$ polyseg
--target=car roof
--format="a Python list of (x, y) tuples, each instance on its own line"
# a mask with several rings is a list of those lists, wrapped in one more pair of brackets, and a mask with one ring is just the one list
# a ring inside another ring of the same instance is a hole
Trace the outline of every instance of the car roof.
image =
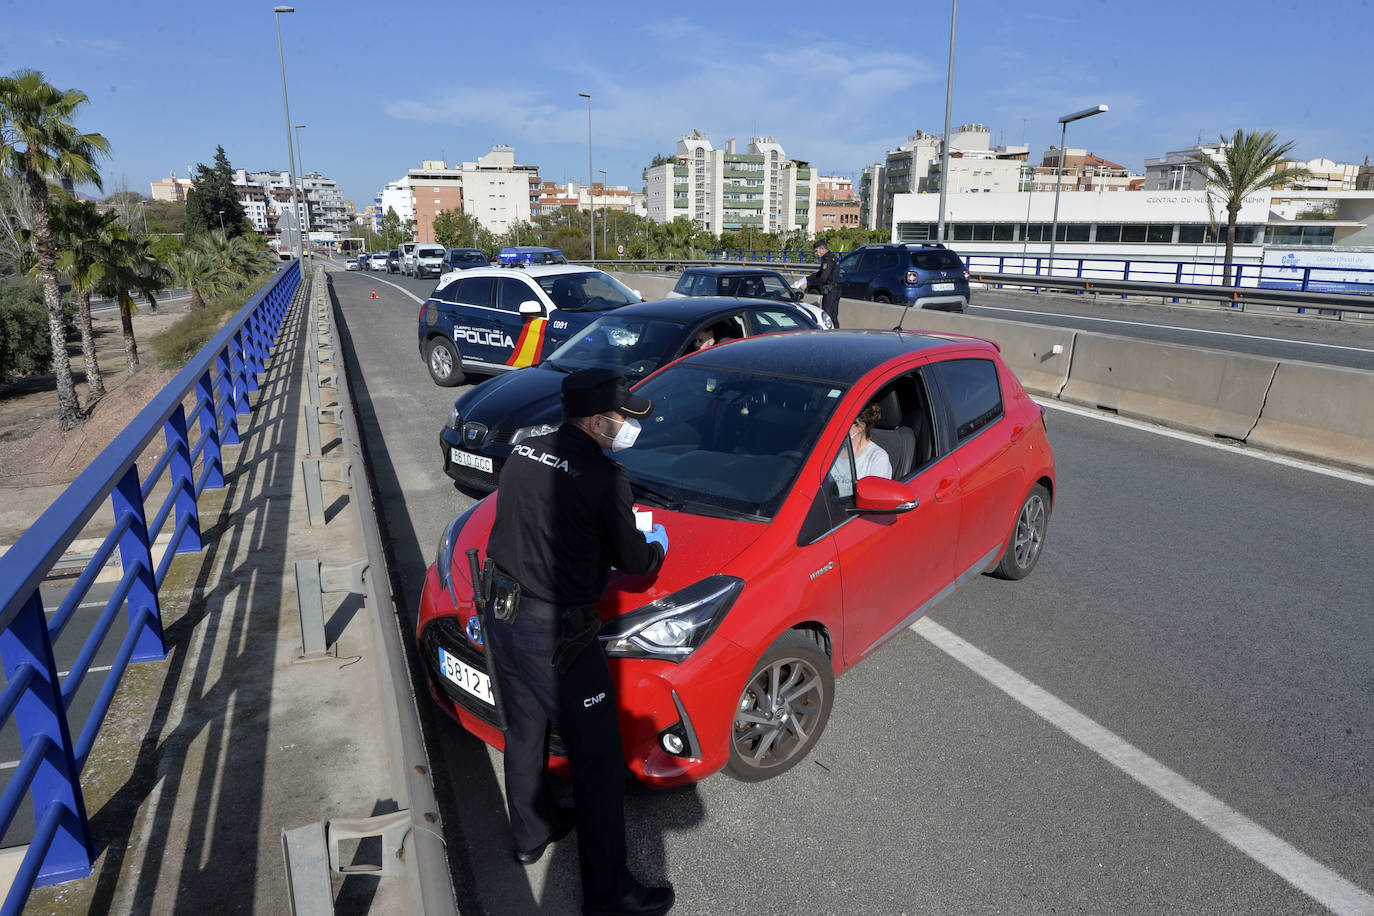
[(684, 274), (690, 273), (717, 276), (725, 275), (734, 276), (744, 276), (770, 274), (775, 274), (779, 272), (768, 268), (748, 267), (702, 266), (700, 267), (688, 267), (683, 270)]
[(647, 301), (619, 307), (609, 314), (662, 318), (687, 322), (718, 313), (725, 313), (742, 309), (754, 309), (779, 306), (790, 308), (800, 314), (806, 313), (793, 304), (770, 299), (725, 297), (679, 297), (668, 299)]
[(588, 266), (560, 264), (562, 265), (525, 265), (513, 267), (477, 267), (462, 271), (451, 271), (440, 277), (440, 285), (447, 285), (443, 278), (450, 278), (449, 282), (459, 279), (478, 278), (482, 277), (527, 276), (537, 279), (541, 277), (574, 274), (599, 274), (604, 272)]
[(995, 345), (981, 339), (915, 331), (875, 330), (820, 330), (751, 336), (684, 357), (692, 363), (773, 375), (807, 378), (843, 386), (852, 385), (872, 369), (898, 356), (916, 352), (939, 350), (959, 346), (980, 345), (995, 353)]

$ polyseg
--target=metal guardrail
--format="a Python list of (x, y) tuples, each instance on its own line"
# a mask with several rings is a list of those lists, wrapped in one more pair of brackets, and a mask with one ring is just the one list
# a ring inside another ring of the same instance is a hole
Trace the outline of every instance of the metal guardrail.
[[(969, 268), (971, 280), (997, 285), (1031, 289), (1053, 289), (1084, 293), (1105, 293), (1124, 296), (1139, 295), (1179, 300), (1183, 299), (1221, 302), (1243, 310), (1247, 304), (1296, 309), (1300, 314), (1310, 309), (1355, 313), (1374, 314), (1374, 297), (1361, 294), (1311, 290), (1306, 291), (1257, 286), (1229, 286), (1146, 279), (1124, 279), (1102, 276), (1086, 266), (1092, 259), (1057, 258), (1055, 274), (1015, 273)], [(796, 262), (741, 261), (736, 259), (600, 259), (594, 262), (582, 262), (605, 269), (663, 271), (681, 270), (688, 267), (707, 266), (765, 267), (783, 272), (800, 273), (814, 271), (815, 265)], [(1003, 262), (1020, 258), (1016, 256), (985, 256)], [(1170, 264), (1175, 273), (1180, 262), (1158, 262)], [(966, 260), (975, 264), (980, 257), (975, 255)], [(1073, 273), (1060, 264), (1074, 265)], [(1142, 262), (1119, 262), (1125, 265)]]
[[(81, 785), (82, 771), (128, 663), (166, 657), (158, 594), (176, 553), (200, 551), (199, 501), (205, 490), (225, 487), (220, 447), (240, 443), (238, 416), (250, 413), (249, 394), (256, 390), (301, 277), (299, 262), (292, 262), (267, 283), (92, 462), (0, 559), (0, 652), (7, 682), (0, 696), (0, 726), (14, 717), (22, 744), (22, 758), (0, 797), (0, 834), (7, 830), (27, 795), (32, 801), (36, 828), (0, 914), (19, 914), (32, 889), (89, 875), (95, 855)], [(123, 575), (66, 676), (59, 677), (52, 647), (117, 549)], [(39, 587), (108, 496), (115, 524), (68, 590), (57, 610), (49, 617)], [(74, 740), (66, 712), (105, 639), (122, 632), (115, 625), (122, 607), (128, 609), (118, 652), (79, 735)], [(137, 462), (162, 431), (166, 449), (143, 482)], [(166, 474), (169, 486), (166, 498), (150, 518), (145, 502)], [(174, 529), (161, 560), (155, 564), (151, 547), (170, 520)], [(194, 392), (195, 404), (189, 422), (182, 402)]]

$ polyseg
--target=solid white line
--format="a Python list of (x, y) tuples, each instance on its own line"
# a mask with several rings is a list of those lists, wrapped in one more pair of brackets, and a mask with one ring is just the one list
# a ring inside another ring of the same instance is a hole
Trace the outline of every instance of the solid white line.
[(392, 287), (413, 299), (416, 302), (422, 304), (427, 300), (418, 297), (408, 290), (388, 280), (382, 279), (374, 279), (374, 282), (380, 282)]
[(1223, 451), (1230, 455), (1245, 457), (1293, 468), (1367, 486), (1374, 486), (1374, 477), (1325, 466), (1289, 457), (1248, 448), (1192, 433), (1168, 429), (1145, 422), (1121, 417), (1089, 408), (1067, 404), (1050, 398), (1035, 396), (1032, 400), (1044, 407), (1153, 434)]
[(1350, 351), (1361, 353), (1374, 353), (1374, 349), (1305, 341), (1286, 338), (1269, 337), (1232, 332), (1192, 328), (1106, 318), (1071, 315), (1030, 310), (980, 305), (971, 305), (970, 310), (975, 309), (1033, 315), (1055, 318), (1128, 325), (1134, 327), (1161, 329), (1181, 332), (1242, 338), (1246, 340), (1272, 342)]
[(1262, 866), (1337, 914), (1374, 914), (1374, 896), (1323, 865), (1135, 747), (927, 617), (912, 625), (911, 630), (961, 663), (1007, 695), (1099, 756)]

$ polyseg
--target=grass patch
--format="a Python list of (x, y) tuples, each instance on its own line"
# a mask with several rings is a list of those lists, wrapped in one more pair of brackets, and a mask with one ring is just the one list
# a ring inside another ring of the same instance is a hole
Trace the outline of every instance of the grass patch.
[(208, 299), (204, 308), (190, 312), (169, 327), (151, 338), (151, 342), (158, 364), (165, 368), (174, 369), (183, 366), (203, 348), (225, 324), (271, 276), (258, 277), (259, 282), (240, 291), (220, 297)]

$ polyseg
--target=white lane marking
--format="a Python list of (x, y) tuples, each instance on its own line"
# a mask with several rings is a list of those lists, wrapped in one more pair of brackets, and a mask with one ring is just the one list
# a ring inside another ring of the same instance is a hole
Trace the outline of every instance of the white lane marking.
[(1096, 754), (1268, 870), (1337, 914), (1374, 914), (1374, 896), (1307, 855), (1086, 716), (928, 618), (923, 618), (909, 628), (1056, 728)]
[(971, 305), (970, 310), (975, 309), (1033, 315), (1055, 318), (1127, 325), (1137, 327), (1160, 329), (1182, 332), (1242, 338), (1246, 340), (1261, 341), (1351, 351), (1361, 353), (1374, 353), (1374, 349), (1290, 339), (1204, 329), (1200, 329), (1106, 318), (1069, 315), (1029, 310), (979, 305)]
[(1044, 407), (1186, 442), (1197, 445), (1224, 451), (1229, 455), (1241, 456), (1297, 469), (1367, 486), (1374, 486), (1374, 477), (1317, 464), (1299, 459), (1262, 451), (1192, 433), (1164, 428), (1150, 423), (1121, 417), (1089, 408), (1068, 404), (1049, 398), (1034, 396), (1033, 400)]
[[(0, 762), (0, 771), (15, 769), (21, 761), (16, 760)], [(113, 666), (93, 666), (88, 669), (88, 673), (94, 673), (107, 672), (111, 670)], [(67, 671), (58, 672), (58, 678), (64, 678), (71, 672)]]
[(413, 299), (416, 302), (422, 304), (428, 300), (419, 298), (408, 290), (388, 280), (382, 279), (374, 279), (374, 282), (379, 282), (392, 287)]

